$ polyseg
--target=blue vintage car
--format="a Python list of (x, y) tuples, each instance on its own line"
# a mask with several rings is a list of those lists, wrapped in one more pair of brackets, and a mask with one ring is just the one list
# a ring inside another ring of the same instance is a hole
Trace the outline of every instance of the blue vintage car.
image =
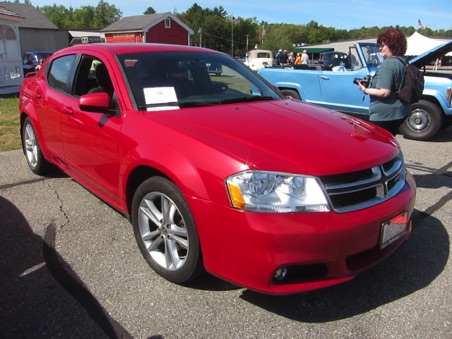
[[(383, 59), (379, 50), (379, 45), (375, 43), (359, 43), (350, 47), (348, 57), (347, 67), (339, 68), (343, 71), (317, 70), (305, 70), (286, 68), (265, 68), (257, 72), (263, 77), (278, 88), (282, 94), (300, 100), (361, 117), (367, 120), (369, 113), (369, 96), (363, 94), (354, 82), (355, 78), (365, 79), (374, 75)], [(417, 140), (427, 140), (434, 136), (441, 128), (449, 125), (452, 119), (452, 71), (436, 71), (432, 65), (436, 60), (452, 50), (452, 41), (450, 41), (408, 61), (424, 71), (425, 85), (423, 96), (420, 101), (412, 105), (412, 114), (401, 127), (400, 131), (405, 137)]]
[(36, 66), (40, 64), (40, 60), (45, 60), (53, 54), (53, 52), (47, 51), (27, 51), (29, 52), (25, 52), (22, 58), (23, 65), (24, 77), (27, 73), (34, 72), (36, 67)]

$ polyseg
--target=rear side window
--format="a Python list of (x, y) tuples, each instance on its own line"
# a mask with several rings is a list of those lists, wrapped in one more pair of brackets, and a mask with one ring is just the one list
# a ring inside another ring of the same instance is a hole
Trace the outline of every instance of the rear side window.
[(48, 82), (49, 86), (59, 91), (66, 92), (67, 84), (70, 79), (71, 74), (73, 74), (73, 68), (75, 65), (76, 59), (76, 55), (68, 55), (54, 60), (50, 66), (48, 77)]

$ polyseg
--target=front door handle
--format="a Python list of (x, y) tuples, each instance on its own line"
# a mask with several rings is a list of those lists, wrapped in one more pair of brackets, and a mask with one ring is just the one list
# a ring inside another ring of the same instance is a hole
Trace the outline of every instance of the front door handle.
[(73, 111), (72, 107), (64, 106), (63, 109), (65, 113), (69, 115), (73, 115), (74, 113), (74, 109)]

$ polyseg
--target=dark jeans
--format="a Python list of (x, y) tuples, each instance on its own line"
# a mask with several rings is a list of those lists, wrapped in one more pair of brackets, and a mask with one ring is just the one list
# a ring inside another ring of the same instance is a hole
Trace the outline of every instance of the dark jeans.
[(369, 121), (372, 123), (388, 131), (394, 136), (396, 135), (398, 131), (400, 126), (405, 120), (406, 119), (398, 119), (400, 120), (382, 121)]

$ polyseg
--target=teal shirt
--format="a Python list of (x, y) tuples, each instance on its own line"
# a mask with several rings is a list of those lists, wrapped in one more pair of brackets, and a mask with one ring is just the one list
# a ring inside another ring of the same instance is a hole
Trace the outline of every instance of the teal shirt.
[(403, 81), (405, 68), (404, 64), (394, 57), (391, 57), (386, 59), (381, 63), (375, 76), (372, 81), (372, 87), (375, 88), (389, 89), (393, 92), (388, 97), (382, 98), (371, 96), (370, 100), (371, 100), (369, 112), (370, 114), (370, 121), (387, 121), (403, 119), (411, 114), (411, 105), (402, 103), (395, 94), (395, 91), (400, 88)]

